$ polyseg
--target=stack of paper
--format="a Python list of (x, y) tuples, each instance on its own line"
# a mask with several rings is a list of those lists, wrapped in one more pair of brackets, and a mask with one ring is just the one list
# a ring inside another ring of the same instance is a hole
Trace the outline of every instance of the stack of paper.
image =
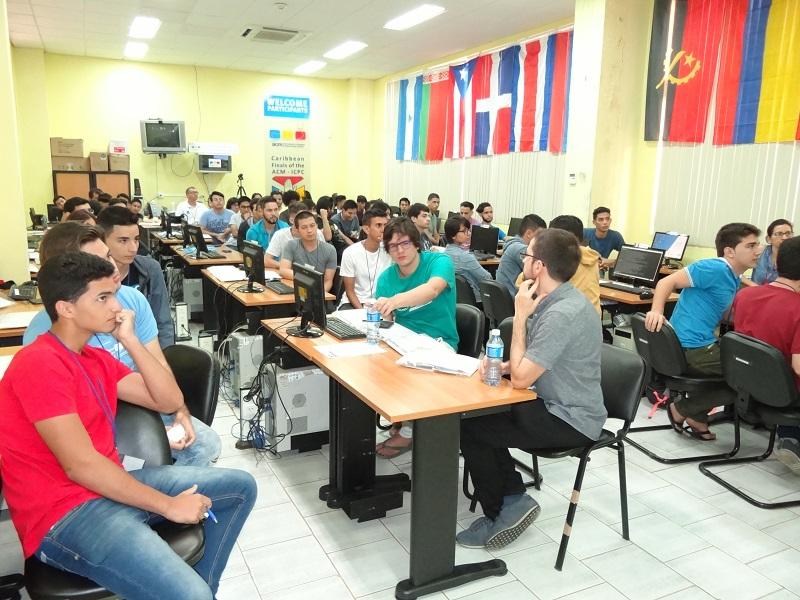
[(208, 267), (209, 272), (215, 277), (221, 281), (226, 282), (241, 281), (247, 279), (247, 277), (243, 270), (233, 265), (217, 265)]
[(468, 356), (452, 353), (443, 353), (439, 351), (425, 350), (419, 350), (408, 353), (396, 361), (398, 365), (425, 370), (466, 376), (468, 377), (475, 373), (479, 365), (479, 360)]
[(11, 362), (13, 356), (0, 356), (0, 379), (1, 379), (5, 371)]
[(29, 326), (32, 320), (36, 315), (38, 311), (24, 311), (26, 312), (0, 313), (0, 329), (6, 329), (25, 328)]

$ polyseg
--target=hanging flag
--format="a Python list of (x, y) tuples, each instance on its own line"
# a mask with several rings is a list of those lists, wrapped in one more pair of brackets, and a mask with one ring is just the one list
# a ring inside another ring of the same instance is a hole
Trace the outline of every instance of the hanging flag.
[(517, 94), (518, 104), (513, 111), (512, 151), (533, 151), (534, 131), (536, 119), (537, 91), (537, 81), (539, 69), (539, 56), (542, 45), (538, 39), (519, 46), (519, 53), (520, 75), (517, 82)]
[(421, 108), (422, 86), (422, 76), (400, 81), (396, 155), (396, 160), (412, 160), (418, 156), (418, 126)]
[(450, 70), (446, 69), (441, 71), (425, 74), (423, 78), (423, 99), (427, 98), (428, 105), (426, 110), (427, 118), (425, 122), (427, 125), (425, 150), (424, 155), (419, 157), (428, 160), (440, 160), (444, 158), (446, 140), (451, 134), (449, 129), (452, 125), (452, 97), (453, 83)]
[(501, 51), (480, 57), (486, 61), (485, 69), (488, 81), (476, 86), (475, 132), (474, 154), (479, 155), (507, 154), (511, 149), (513, 112), (517, 104), (517, 83), (519, 79), (519, 46), (512, 46)]
[(555, 153), (562, 152), (566, 145), (566, 122), (569, 76), (569, 68), (571, 48), (571, 31), (557, 33), (551, 36), (552, 44), (548, 44), (549, 50), (553, 52), (553, 67), (550, 104), (548, 136), (546, 148)]
[(472, 138), (474, 114), (473, 88), (472, 81), (478, 60), (477, 58), (463, 64), (450, 67), (450, 76), (453, 81), (453, 93), (452, 100), (453, 104), (452, 117), (453, 126), (450, 130), (452, 134), (446, 145), (445, 155), (449, 158), (462, 158), (472, 156), (473, 152), (473, 143)]

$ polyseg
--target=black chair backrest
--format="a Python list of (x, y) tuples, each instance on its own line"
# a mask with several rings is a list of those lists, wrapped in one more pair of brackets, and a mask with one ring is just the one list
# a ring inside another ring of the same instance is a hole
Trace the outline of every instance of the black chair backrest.
[(456, 325), (459, 338), (458, 353), (476, 358), (480, 355), (484, 334), (484, 329), (485, 319), (483, 313), (476, 307), (471, 305), (458, 303), (456, 306)]
[(455, 276), (456, 283), (457, 303), (462, 304), (466, 304), (474, 306), (476, 305), (475, 295), (469, 283), (464, 276), (457, 274)]
[(631, 351), (605, 344), (601, 346), (601, 385), (604, 402), (609, 418), (621, 419), (628, 424), (634, 419), (643, 391), (645, 380), (646, 365), (642, 357)]
[(210, 426), (213, 420), (218, 399), (220, 379), (220, 365), (213, 355), (204, 349), (187, 345), (177, 344), (168, 347), (163, 350), (166, 359), (184, 396), (184, 401), (193, 416)]
[(145, 460), (144, 466), (148, 467), (172, 464), (172, 457), (164, 425), (159, 415), (154, 411), (119, 400), (115, 422), (117, 429), (117, 447), (120, 455), (128, 455)]
[(637, 313), (631, 317), (631, 326), (635, 344), (638, 352), (648, 366), (658, 373), (667, 376), (679, 376), (685, 373), (687, 369), (685, 354), (674, 330), (669, 322), (665, 320), (660, 332), (650, 332), (645, 327), (645, 318), (643, 314)]
[(720, 346), (722, 369), (727, 384), (736, 391), (741, 398), (749, 397), (759, 403), (774, 407), (785, 407), (795, 404), (798, 399), (795, 381), (792, 371), (782, 353), (774, 347), (760, 340), (739, 333), (729, 332), (723, 336)]
[(514, 301), (505, 286), (493, 280), (482, 280), (479, 285), (483, 302), (484, 311), (489, 320), (492, 327), (498, 327), (501, 322), (508, 317), (513, 316), (514, 312)]
[(332, 283), (331, 292), (336, 298), (335, 302), (337, 307), (344, 293), (343, 281), (340, 274), (340, 266), (337, 266), (335, 270), (333, 279)]
[(510, 357), (510, 350), (513, 327), (513, 317), (508, 317), (502, 321), (499, 326), (501, 339), (503, 340), (504, 348), (503, 361), (508, 361)]
[(246, 239), (246, 235), (250, 227), (250, 225), (247, 221), (243, 221), (238, 227), (237, 236), (237, 251), (242, 252), (244, 247), (244, 243)]

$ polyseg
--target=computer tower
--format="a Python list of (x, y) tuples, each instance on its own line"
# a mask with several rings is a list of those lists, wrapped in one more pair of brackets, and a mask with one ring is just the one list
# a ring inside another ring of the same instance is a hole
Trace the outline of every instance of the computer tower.
[(329, 379), (320, 369), (308, 367), (286, 370), (276, 366), (275, 371), (276, 390), (272, 397), (271, 410), (267, 412), (265, 428), (270, 436), (269, 443), (275, 445), (275, 451), (282, 452), (293, 450), (304, 451), (316, 449), (328, 441), (329, 416)]
[(249, 335), (243, 332), (235, 332), (230, 335), (230, 358), (233, 364), (233, 374), (232, 385), (235, 393), (242, 389), (251, 387), (253, 380), (258, 373), (263, 357), (263, 346), (261, 336)]
[(202, 280), (198, 278), (183, 278), (183, 300), (189, 307), (190, 316), (198, 313), (203, 314), (203, 299)]
[(629, 324), (614, 327), (612, 331), (613, 343), (614, 346), (622, 348), (636, 352), (636, 348), (631, 327)]

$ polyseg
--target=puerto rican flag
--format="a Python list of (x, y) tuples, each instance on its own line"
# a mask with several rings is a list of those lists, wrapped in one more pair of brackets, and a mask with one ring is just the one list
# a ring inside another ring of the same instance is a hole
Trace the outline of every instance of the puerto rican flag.
[[(475, 109), (475, 102), (473, 96), (473, 80), (478, 63), (485, 57), (479, 57), (465, 63), (450, 67), (450, 75), (453, 82), (453, 104), (451, 113), (453, 121), (449, 130), (452, 134), (447, 137), (445, 145), (445, 158), (461, 158), (473, 156), (473, 128)], [(481, 71), (485, 68), (482, 64)]]

